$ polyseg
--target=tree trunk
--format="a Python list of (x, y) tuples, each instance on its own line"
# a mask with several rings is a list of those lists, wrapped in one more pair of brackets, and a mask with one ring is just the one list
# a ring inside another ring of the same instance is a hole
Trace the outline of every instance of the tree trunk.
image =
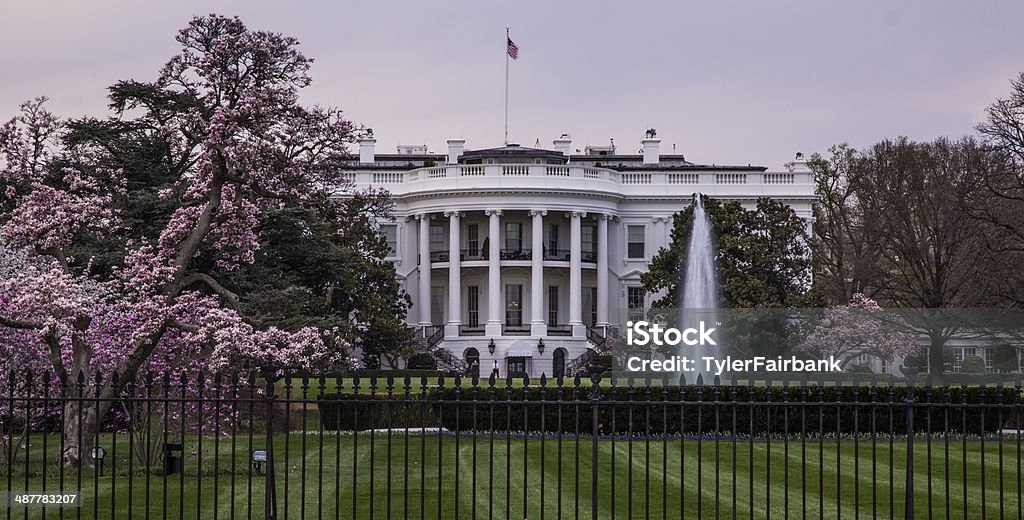
[(96, 401), (89, 402), (84, 400), (70, 399), (64, 406), (63, 436), (64, 440), (64, 449), (58, 456), (57, 464), (70, 469), (81, 467), (91, 467), (92, 461), (90, 454), (99, 430), (101, 419), (109, 409), (109, 403), (100, 402), (98, 407)]
[(933, 331), (929, 334), (930, 340), (928, 361), (929, 359), (929, 373), (932, 377), (932, 381), (934, 385), (942, 385), (944, 381), (944, 368), (943, 349), (947, 341), (946, 335), (939, 332), (937, 333)]

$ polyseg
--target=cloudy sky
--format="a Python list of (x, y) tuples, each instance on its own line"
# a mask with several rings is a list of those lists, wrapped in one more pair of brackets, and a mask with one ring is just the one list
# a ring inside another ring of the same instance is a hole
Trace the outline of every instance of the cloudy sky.
[(0, 9), (0, 116), (10, 118), (19, 102), (41, 94), (51, 97), (51, 109), (68, 116), (105, 113), (105, 87), (121, 78), (149, 80), (176, 49), (173, 35), (193, 15), (212, 12), (240, 16), (252, 28), (275, 30), (299, 38), (304, 54), (314, 57), (313, 84), (304, 94), (304, 102), (340, 106), (351, 119), (375, 129), (379, 151), (393, 151), (396, 144), (424, 144), (443, 152), (448, 137), (465, 137), (470, 148), (502, 144), (506, 26), (520, 49), (519, 60), (511, 64), (510, 133), (513, 141), (532, 146), (538, 138), (545, 147), (563, 131), (572, 134), (575, 147), (606, 144), (613, 137), (620, 150), (635, 152), (645, 128), (657, 128), (665, 153), (675, 149), (698, 163), (762, 164), (777, 169), (797, 151), (823, 151), (838, 141), (864, 147), (879, 139), (903, 134), (919, 140), (970, 133), (990, 102), (1009, 93), (1009, 81), (1024, 69), (1024, 43), (1020, 31), (1024, 3), (1017, 0), (968, 1), (926, 0), (648, 2), (623, 1), (389, 2), (213, 2), (55, 1), (5, 2)]

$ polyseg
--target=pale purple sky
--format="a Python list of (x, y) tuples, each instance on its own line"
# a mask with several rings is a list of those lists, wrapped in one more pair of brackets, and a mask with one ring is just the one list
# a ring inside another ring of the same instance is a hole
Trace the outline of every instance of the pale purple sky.
[(177, 48), (172, 36), (193, 14), (239, 15), (251, 28), (272, 30), (299, 38), (302, 52), (314, 58), (313, 85), (303, 94), (303, 102), (339, 106), (353, 121), (375, 128), (379, 152), (393, 152), (396, 144), (424, 144), (443, 153), (447, 137), (466, 137), (469, 149), (502, 144), (506, 25), (521, 51), (511, 68), (510, 131), (512, 140), (531, 147), (538, 138), (544, 147), (563, 131), (573, 135), (574, 149), (615, 140), (621, 152), (636, 152), (644, 129), (657, 127), (664, 154), (674, 146), (690, 160), (699, 163), (762, 164), (776, 170), (797, 151), (810, 153), (844, 141), (862, 148), (884, 137), (906, 135), (919, 140), (970, 133), (990, 102), (1009, 93), (1009, 81), (1024, 69), (1023, 3), (1018, 0), (790, 1), (642, 2), (552, 1), (458, 2), (155, 2), (77, 1), (9, 2), (0, 9), (0, 118), (10, 118), (19, 102), (40, 94), (51, 97), (50, 109), (69, 116), (106, 114), (105, 87), (120, 79), (150, 80)]

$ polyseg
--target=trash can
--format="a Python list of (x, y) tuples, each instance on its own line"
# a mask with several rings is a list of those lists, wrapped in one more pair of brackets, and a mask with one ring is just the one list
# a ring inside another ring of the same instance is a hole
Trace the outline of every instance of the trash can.
[(164, 448), (165, 455), (164, 466), (165, 475), (181, 473), (183, 469), (183, 444), (167, 443)]

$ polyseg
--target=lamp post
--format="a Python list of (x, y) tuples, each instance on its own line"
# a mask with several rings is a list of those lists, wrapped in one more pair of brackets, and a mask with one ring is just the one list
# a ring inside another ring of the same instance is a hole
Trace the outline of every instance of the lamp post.
[(545, 349), (545, 345), (543, 339), (541, 338), (538, 342), (538, 346), (537, 346), (539, 354), (543, 355)]
[(495, 351), (496, 346), (494, 341), (493, 338), (489, 341), (488, 345), (488, 349), (489, 353), (493, 355)]

